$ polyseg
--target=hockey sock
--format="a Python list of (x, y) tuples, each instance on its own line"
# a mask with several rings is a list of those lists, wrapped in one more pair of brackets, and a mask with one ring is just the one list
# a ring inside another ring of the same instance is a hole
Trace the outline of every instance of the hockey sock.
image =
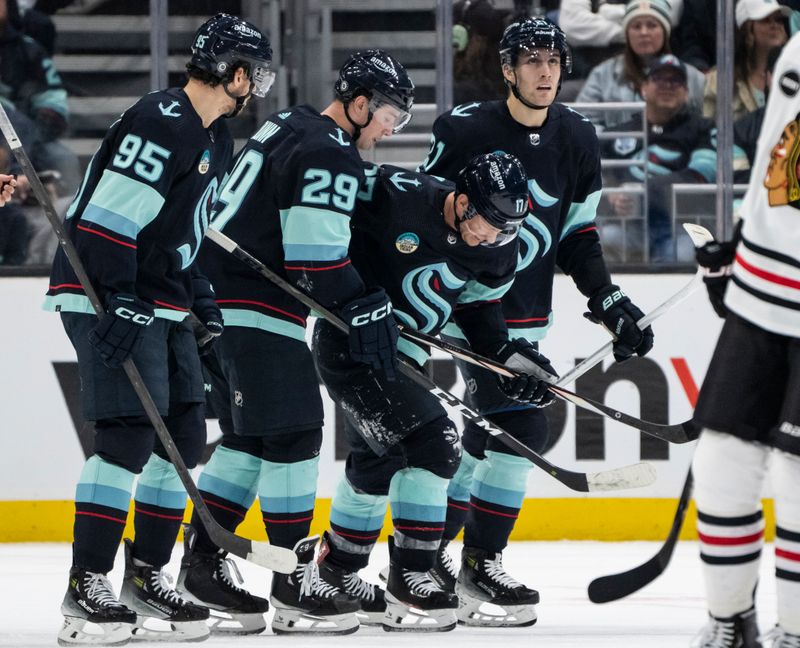
[(447, 499), (447, 510), (443, 540), (452, 541), (462, 529), (466, 521), (469, 508), (470, 492), (475, 468), (481, 461), (464, 450), (458, 470), (448, 484)]
[(139, 478), (134, 497), (135, 510), (134, 521), (135, 535), (133, 549), (133, 554), (135, 558), (155, 567), (159, 568), (168, 563), (182, 521), (186, 503), (186, 492), (173, 464), (152, 453)]
[(344, 475), (338, 484), (332, 501), (330, 517), (331, 530), (328, 535), (330, 552), (326, 558), (329, 563), (349, 571), (357, 571), (367, 566), (370, 554), (383, 526), (389, 498), (384, 495), (373, 495), (356, 491)]
[(777, 604), (778, 622), (782, 629), (792, 634), (800, 635), (800, 494), (797, 487), (800, 482), (800, 457), (780, 451), (773, 451), (771, 473), (777, 523), (775, 547)]
[(494, 451), (487, 451), (485, 460), (478, 463), (473, 476), (469, 511), (467, 517), (464, 536), (465, 546), (477, 547), (493, 552), (500, 552), (506, 547), (508, 539), (518, 516), (526, 490), (527, 477), (532, 465), (530, 461), (521, 457)]
[(428, 571), (434, 566), (444, 527), (447, 505), (447, 480), (425, 469), (411, 467), (397, 471), (390, 482), (389, 496), (395, 533), (394, 538), (395, 549), (391, 559), (402, 567), (415, 571)]
[(123, 534), (130, 502), (134, 473), (94, 455), (88, 459), (82, 471), (76, 490), (73, 553), (73, 564), (93, 572), (106, 573), (112, 569), (115, 557)]
[(319, 457), (315, 457), (291, 463), (281, 463), (262, 460), (258, 489), (258, 493), (264, 524), (271, 544), (292, 549), (298, 541), (308, 536), (314, 511), (318, 473)]
[[(220, 445), (216, 448), (198, 480), (198, 488), (204, 501), (215, 519), (223, 528), (232, 531), (241, 523), (255, 499), (261, 467), (261, 459), (256, 456)], [(213, 553), (218, 549), (210, 539), (199, 517), (194, 513), (192, 519), (192, 525), (197, 533), (197, 538), (195, 546), (196, 551), (203, 553)]]

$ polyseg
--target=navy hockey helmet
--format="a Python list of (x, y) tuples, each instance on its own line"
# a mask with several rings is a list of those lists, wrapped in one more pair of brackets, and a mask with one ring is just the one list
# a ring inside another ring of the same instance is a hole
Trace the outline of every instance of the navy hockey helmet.
[(519, 52), (539, 48), (560, 53), (562, 76), (571, 72), (572, 68), (572, 55), (564, 32), (554, 23), (543, 17), (529, 17), (510, 24), (505, 30), (500, 40), (499, 49), (502, 65), (516, 66)]
[(477, 214), (481, 215), (489, 224), (501, 230), (494, 243), (485, 245), (495, 247), (509, 243), (517, 236), (520, 227), (527, 216), (528, 206), (528, 179), (524, 168), (519, 160), (513, 155), (500, 152), (476, 156), (459, 173), (456, 180), (456, 194), (466, 194), (470, 203), (459, 222), (472, 218)]
[(216, 77), (223, 79), (231, 68), (243, 63), (247, 65), (249, 78), (253, 85), (253, 94), (258, 97), (265, 96), (274, 82), (275, 73), (268, 68), (272, 60), (272, 51), (269, 40), (261, 31), (252, 24), (235, 16), (220, 13), (206, 21), (196, 32), (191, 49), (192, 55), (189, 64), (205, 71)]
[(354, 53), (342, 66), (339, 71), (339, 76), (335, 84), (336, 97), (345, 104), (362, 95), (367, 97), (370, 102), (369, 108), (371, 115), (375, 115), (376, 111), (383, 106), (390, 106), (392, 110), (383, 112), (388, 120), (387, 125), (396, 133), (403, 129), (411, 119), (411, 111), (413, 104), (415, 87), (404, 67), (397, 59), (381, 49), (371, 49)]

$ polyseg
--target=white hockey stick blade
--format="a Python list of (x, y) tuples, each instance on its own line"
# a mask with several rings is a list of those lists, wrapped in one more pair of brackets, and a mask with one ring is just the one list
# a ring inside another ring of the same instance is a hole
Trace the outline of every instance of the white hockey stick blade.
[(293, 572), (296, 568), (298, 560), (295, 552), (290, 549), (278, 547), (267, 542), (251, 540), (252, 552), (248, 554), (247, 559), (250, 562), (279, 573), (288, 574)]
[(649, 486), (655, 482), (657, 475), (654, 465), (644, 462), (597, 473), (588, 473), (587, 480), (590, 492), (610, 491), (631, 488), (639, 488)]
[(691, 239), (695, 248), (703, 247), (704, 245), (713, 241), (714, 237), (708, 229), (700, 225), (691, 223), (684, 223), (683, 227)]

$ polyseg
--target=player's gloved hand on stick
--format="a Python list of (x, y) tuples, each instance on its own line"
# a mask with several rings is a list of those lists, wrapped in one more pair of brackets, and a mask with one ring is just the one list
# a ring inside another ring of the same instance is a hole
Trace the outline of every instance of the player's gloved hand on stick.
[(602, 289), (589, 299), (588, 304), (590, 312), (584, 315), (591, 321), (604, 325), (615, 338), (613, 345), (613, 351), (616, 362), (621, 362), (628, 359), (635, 353), (641, 357), (645, 356), (652, 348), (654, 340), (654, 336), (651, 326), (647, 326), (643, 331), (636, 324), (644, 315), (640, 309), (632, 303), (628, 296), (617, 286), (612, 284)]
[(738, 241), (734, 240), (722, 242), (714, 241), (708, 243), (696, 250), (696, 258), (698, 265), (704, 268), (705, 272), (703, 277), (712, 307), (719, 317), (724, 318), (727, 314), (727, 308), (724, 303), (724, 298), (727, 286), (732, 273), (732, 266)]
[(351, 357), (355, 360), (372, 366), (376, 370), (382, 369), (388, 380), (394, 380), (398, 369), (397, 350), (397, 341), (400, 333), (392, 311), (392, 304), (382, 287), (372, 289), (364, 295), (350, 302), (341, 309), (342, 318), (349, 326), (349, 345)]
[(224, 329), (224, 321), (222, 313), (214, 298), (203, 296), (202, 297), (196, 296), (191, 310), (199, 322), (194, 328), (199, 354), (202, 356), (208, 354), (217, 338), (221, 335)]
[(493, 358), (510, 368), (522, 372), (519, 376), (513, 378), (500, 375), (497, 376), (500, 389), (508, 397), (518, 401), (535, 405), (539, 407), (546, 407), (554, 401), (554, 394), (547, 389), (549, 384), (554, 382), (559, 377), (548, 358), (538, 352), (534, 345), (522, 338), (514, 340), (509, 340), (501, 345), (499, 349), (493, 354)]
[(131, 294), (118, 293), (110, 295), (107, 299), (107, 310), (100, 318), (98, 322), (89, 333), (88, 337), (91, 344), (97, 351), (105, 364), (112, 368), (119, 367), (135, 350), (140, 342), (144, 328), (152, 324), (154, 320), (154, 309), (152, 305)]

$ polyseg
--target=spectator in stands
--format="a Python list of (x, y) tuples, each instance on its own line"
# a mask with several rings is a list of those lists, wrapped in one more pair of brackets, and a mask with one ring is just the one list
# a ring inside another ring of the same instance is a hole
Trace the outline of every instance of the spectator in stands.
[(37, 170), (56, 169), (60, 172), (68, 191), (73, 192), (80, 182), (80, 169), (77, 157), (57, 139), (66, 132), (68, 125), (68, 109), (66, 92), (51, 59), (41, 45), (28, 36), (22, 34), (10, 21), (8, 0), (0, 0), (0, 100), (6, 106), (12, 106), (25, 115), (34, 123), (35, 141), (30, 144), (31, 160)]
[[(638, 101), (642, 99), (641, 88), (651, 61), (670, 52), (669, 38), (671, 29), (670, 16), (670, 6), (668, 0), (630, 0), (627, 4), (622, 24), (626, 40), (624, 52), (600, 64), (593, 69), (576, 100), (582, 102)], [(687, 66), (689, 97), (689, 108), (699, 113), (701, 109), (705, 79), (702, 73), (693, 67)], [(585, 112), (598, 125), (609, 128), (632, 118), (633, 112), (626, 111)]]
[(679, 24), (673, 31), (671, 42), (673, 53), (685, 63), (693, 66), (705, 73), (716, 64), (716, 44), (717, 40), (716, 27), (717, 0), (684, 0), (683, 9)]
[[(0, 196), (0, 235), (0, 265), (22, 265), (25, 260), (29, 235), (26, 220), (23, 212), (19, 205), (18, 194), (13, 197), (6, 191), (1, 191)], [(7, 148), (0, 146), (0, 181), (5, 189), (6, 184), (12, 184), (12, 176), (5, 174), (9, 170), (10, 154)]]
[[(736, 31), (734, 38), (734, 94), (732, 104), (733, 116), (735, 120), (765, 104), (767, 57), (772, 48), (783, 46), (788, 39), (787, 26), (787, 18), (791, 12), (788, 7), (778, 4), (777, 0), (738, 0), (735, 10)], [(708, 72), (703, 107), (703, 115), (715, 119), (717, 106), (717, 73), (715, 68)]]
[(492, 100), (506, 97), (506, 90), (502, 75), (498, 72), (501, 68), (498, 46), (505, 24), (506, 13), (495, 8), (490, 0), (458, 0), (453, 7), (453, 37), (454, 55), (453, 62), (454, 84), (454, 103), (459, 104), (474, 101)]
[(41, 45), (51, 58), (54, 54), (55, 50), (56, 30), (54, 22), (50, 16), (36, 8), (37, 0), (7, 0), (9, 20), (21, 32), (31, 37)]
[[(714, 182), (716, 175), (716, 155), (713, 142), (714, 126), (712, 121), (688, 109), (688, 67), (673, 55), (664, 55), (653, 63), (641, 87), (642, 95), (645, 101), (648, 136), (648, 149), (644, 151), (642, 139), (622, 137), (608, 142), (603, 158), (610, 158), (646, 161), (647, 169), (649, 244), (651, 260), (657, 262), (675, 261), (671, 207), (672, 185), (676, 183), (701, 183)], [(638, 208), (638, 200), (630, 195), (608, 193), (607, 198), (615, 215), (632, 216)], [(619, 182), (644, 181), (645, 171), (640, 165), (617, 169), (613, 179)], [(620, 130), (631, 131), (642, 130), (641, 115), (636, 115), (632, 120), (621, 125)]]

